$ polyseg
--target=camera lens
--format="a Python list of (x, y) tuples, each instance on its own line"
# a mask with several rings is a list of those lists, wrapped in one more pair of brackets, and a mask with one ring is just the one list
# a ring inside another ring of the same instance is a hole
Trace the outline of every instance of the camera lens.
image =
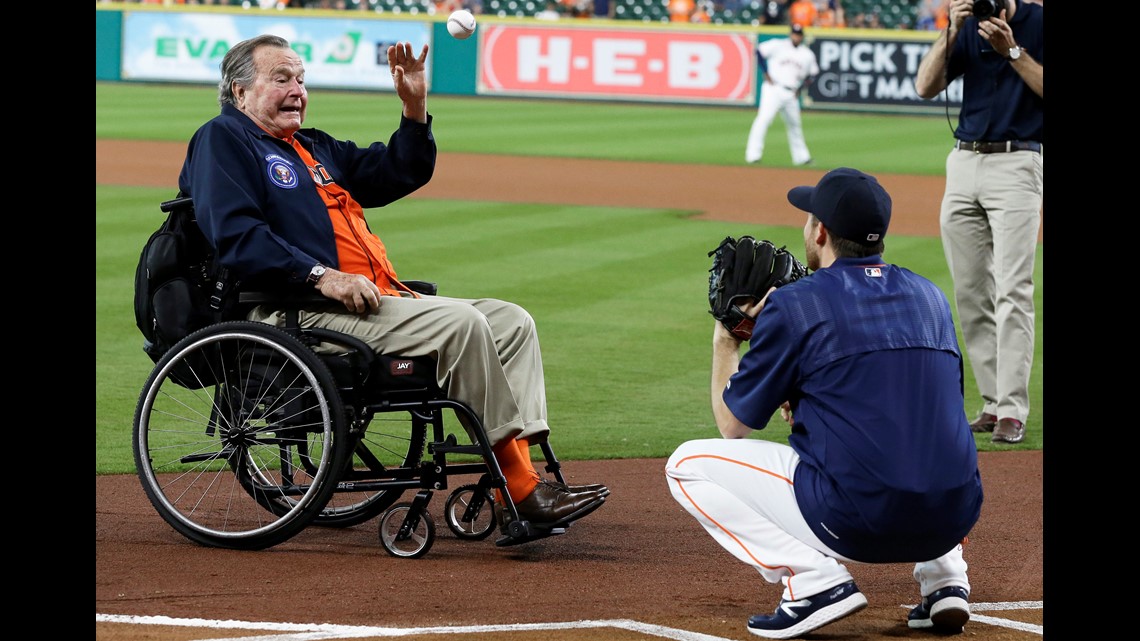
[(995, 0), (975, 0), (973, 7), (973, 15), (979, 20), (984, 20), (989, 18), (997, 13), (997, 9)]

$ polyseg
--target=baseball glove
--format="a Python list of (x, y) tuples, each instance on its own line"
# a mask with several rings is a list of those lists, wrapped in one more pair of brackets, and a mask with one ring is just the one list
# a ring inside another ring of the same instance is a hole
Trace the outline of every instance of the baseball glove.
[(738, 240), (728, 236), (707, 255), (713, 258), (709, 279), (709, 292), (710, 314), (720, 322), (735, 336), (741, 340), (750, 340), (755, 321), (743, 312), (738, 305), (745, 298), (760, 300), (771, 287), (779, 287), (808, 275), (807, 268), (783, 247), (776, 248), (769, 240), (757, 240), (751, 236), (743, 236)]

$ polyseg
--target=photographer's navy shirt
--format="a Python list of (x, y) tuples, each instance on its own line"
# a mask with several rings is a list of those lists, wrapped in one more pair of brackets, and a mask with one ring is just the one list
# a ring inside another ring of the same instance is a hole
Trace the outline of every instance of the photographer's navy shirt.
[[(1022, 79), (1007, 58), (1008, 51), (997, 52), (978, 33), (977, 19), (971, 17), (966, 20), (958, 34), (947, 65), (948, 82), (963, 76), (962, 106), (955, 138), (965, 141), (1033, 141), (1044, 143), (1043, 128), (1043, 98), (1036, 95)], [(1037, 62), (1043, 64), (1043, 7), (1037, 4), (1013, 0), (1018, 8), (1009, 23), (1017, 43)]]
[(783, 402), (790, 401), (795, 422), (788, 443), (801, 457), (793, 481), (799, 509), (814, 532), (833, 550), (850, 559), (865, 562), (919, 562), (939, 557), (963, 539), (979, 518), (983, 497), (975, 443), (964, 411), (962, 362), (948, 299), (938, 287), (922, 276), (874, 257), (842, 260), (773, 292), (757, 318), (750, 344), (722, 397), (729, 408), (742, 423), (762, 430)]

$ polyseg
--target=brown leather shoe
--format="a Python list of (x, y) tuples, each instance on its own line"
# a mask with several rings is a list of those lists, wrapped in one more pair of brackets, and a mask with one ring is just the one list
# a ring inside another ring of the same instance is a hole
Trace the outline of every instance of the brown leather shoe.
[[(553, 527), (567, 524), (588, 514), (603, 504), (606, 497), (597, 492), (572, 493), (548, 483), (540, 482), (532, 493), (515, 505), (521, 519), (526, 520), (539, 527)], [(509, 517), (509, 513), (503, 509), (502, 517)], [(504, 525), (508, 518), (503, 518), (499, 524)]]
[(996, 426), (993, 431), (992, 442), (997, 443), (1017, 443), (1023, 440), (1025, 433), (1024, 425), (1020, 420), (1009, 418), (1003, 418), (998, 421)]
[(971, 433), (994, 432), (996, 425), (998, 419), (995, 415), (982, 412), (970, 425)]
[(600, 484), (572, 485), (555, 481), (551, 481), (543, 479), (539, 483), (544, 483), (569, 492), (573, 494), (589, 493), (594, 492), (599, 493), (602, 497), (607, 496), (611, 493), (607, 486)]

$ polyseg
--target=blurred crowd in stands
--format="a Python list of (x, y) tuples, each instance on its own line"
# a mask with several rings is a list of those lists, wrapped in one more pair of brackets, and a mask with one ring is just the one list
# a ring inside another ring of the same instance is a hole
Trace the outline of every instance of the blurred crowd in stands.
[[(565, 18), (607, 18), (621, 20), (728, 24), (781, 25), (800, 24), (806, 27), (833, 27), (887, 29), (941, 30), (946, 28), (948, 0), (125, 0), (134, 3), (168, 5), (215, 5), (270, 9), (298, 8), (406, 13), (426, 13), (430, 15), (446, 15), (457, 9), (466, 8), (472, 13), (554, 20)], [(1044, 0), (1022, 0), (1042, 5)]]

